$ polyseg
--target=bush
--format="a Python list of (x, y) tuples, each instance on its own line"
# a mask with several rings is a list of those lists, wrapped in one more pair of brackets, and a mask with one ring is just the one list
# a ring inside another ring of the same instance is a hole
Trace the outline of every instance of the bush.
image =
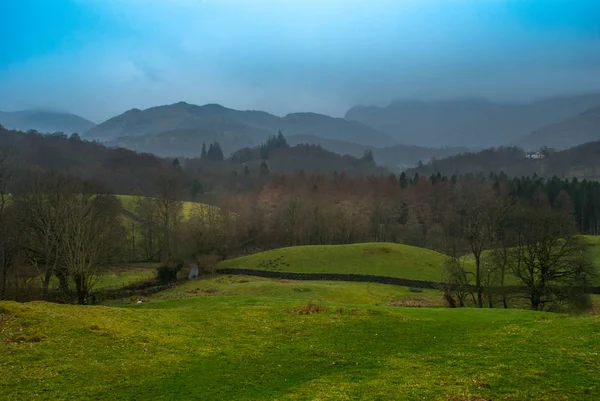
[(162, 284), (167, 284), (177, 280), (177, 275), (181, 270), (183, 266), (180, 264), (170, 266), (168, 265), (163, 265), (157, 268), (156, 275), (157, 280)]

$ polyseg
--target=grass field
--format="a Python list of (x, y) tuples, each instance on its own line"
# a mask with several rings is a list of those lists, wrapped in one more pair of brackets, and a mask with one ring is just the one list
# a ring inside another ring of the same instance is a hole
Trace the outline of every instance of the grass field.
[(135, 283), (151, 279), (156, 276), (156, 268), (161, 264), (157, 263), (139, 263), (137, 264), (131, 264), (120, 266), (109, 267), (101, 276), (100, 274), (98, 281), (94, 287), (95, 290), (110, 288), (120, 288)]
[(395, 277), (420, 280), (440, 281), (442, 277), (442, 268), (445, 260), (445, 256), (434, 251), (405, 245), (386, 243), (364, 243), (360, 244), (327, 246), (306, 246), (285, 248), (263, 252), (222, 262), (218, 268), (240, 268), (305, 273), (324, 273), (363, 274)]
[[(34, 302), (25, 305), (0, 301), (0, 399), (15, 400), (391, 400), (600, 400), (600, 297), (595, 295), (596, 313), (574, 316), (509, 309), (446, 309), (440, 291), (430, 290), (414, 293), (403, 287), (370, 283), (280, 280), (241, 276), (220, 276), (188, 281), (137, 302), (139, 298), (113, 301), (105, 306), (76, 306)], [(368, 274), (439, 281), (444, 256), (432, 251), (396, 244), (359, 244), (338, 246), (285, 248), (222, 262), (221, 266), (282, 271)], [(115, 269), (101, 278), (100, 286), (120, 285), (133, 276), (154, 273), (154, 265)]]
[[(195, 202), (185, 201), (183, 203), (183, 215), (186, 220), (194, 216), (205, 212), (210, 206), (205, 204)], [(138, 199), (145, 198), (141, 196), (129, 195), (116, 195), (121, 202), (124, 209), (134, 214), (135, 214), (136, 210)]]
[(404, 287), (369, 283), (320, 281), (305, 281), (283, 280), (244, 276), (217, 276), (214, 278), (189, 281), (168, 290), (159, 293), (150, 298), (152, 302), (162, 302), (175, 299), (209, 296), (232, 297), (244, 296), (261, 297), (268, 299), (272, 299), (327, 303), (335, 303), (380, 306), (444, 307), (443, 295), (438, 290), (425, 290), (415, 293)]
[[(312, 282), (289, 282), (243, 277), (222, 278), (194, 281), (160, 294), (143, 303), (124, 307), (87, 307), (41, 303), (19, 304), (8, 302), (0, 303), (0, 386), (4, 399), (19, 400), (44, 399), (144, 400), (148, 399), (209, 400), (553, 400), (599, 400), (600, 388), (597, 378), (600, 371), (600, 316), (570, 316), (515, 310), (493, 310), (389, 307), (387, 301), (407, 295), (406, 289), (375, 284)], [(299, 314), (310, 300), (322, 302), (325, 310), (311, 315)]]

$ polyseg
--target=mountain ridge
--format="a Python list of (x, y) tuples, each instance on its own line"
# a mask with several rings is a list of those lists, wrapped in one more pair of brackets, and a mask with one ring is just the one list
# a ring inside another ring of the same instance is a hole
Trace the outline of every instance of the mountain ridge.
[(0, 111), (0, 124), (8, 129), (13, 129), (23, 131), (33, 130), (47, 133), (62, 132), (68, 134), (76, 133), (83, 134), (96, 125), (93, 122), (77, 115), (67, 112), (60, 112), (41, 109), (28, 109), (24, 110), (10, 112)]
[(361, 122), (389, 135), (398, 143), (409, 144), (427, 147), (460, 146), (485, 148), (492, 146), (499, 146), (514, 142), (540, 128), (567, 119), (594, 107), (600, 107), (600, 93), (580, 95), (552, 97), (525, 103), (501, 103), (479, 98), (469, 98), (431, 101), (423, 100), (395, 100), (385, 107), (373, 106), (355, 106), (347, 111), (345, 119)]

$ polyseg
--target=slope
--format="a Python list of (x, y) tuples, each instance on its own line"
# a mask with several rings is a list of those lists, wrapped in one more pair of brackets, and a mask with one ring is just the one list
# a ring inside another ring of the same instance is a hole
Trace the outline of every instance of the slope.
[(357, 274), (396, 277), (416, 280), (441, 281), (443, 265), (446, 257), (440, 253), (422, 248), (405, 245), (386, 243), (362, 243), (364, 244), (291, 247), (268, 251), (225, 261), (219, 264), (219, 268), (238, 268), (300, 273), (324, 273)]
[(533, 132), (525, 137), (515, 141), (515, 145), (528, 150), (536, 150), (545, 147), (561, 150), (585, 143), (600, 140), (600, 107), (597, 107), (563, 121), (542, 128)]
[(378, 165), (385, 166), (391, 169), (399, 172), (405, 169), (417, 166), (419, 161), (426, 162), (429, 160), (443, 158), (469, 151), (469, 149), (464, 147), (430, 148), (408, 145), (403, 145), (399, 144), (386, 147), (373, 147), (350, 142), (322, 138), (312, 135), (303, 135), (300, 134), (287, 137), (288, 142), (292, 145), (303, 144), (316, 144), (330, 151), (340, 154), (347, 154), (356, 157), (362, 157), (367, 150), (372, 150), (375, 160)]
[(68, 134), (76, 133), (83, 134), (96, 125), (94, 123), (74, 114), (40, 110), (25, 110), (14, 112), (0, 112), (0, 125), (6, 127), (4, 128), (24, 131), (33, 130), (46, 133), (62, 132)]
[(380, 399), (395, 400), (420, 399), (460, 400), (467, 399), (557, 400), (568, 396), (570, 400), (598, 399), (597, 374), (600, 364), (596, 353), (599, 341), (598, 316), (573, 317), (519, 310), (429, 309), (326, 304), (331, 309), (308, 315), (296, 313), (307, 303), (273, 297), (217, 296), (151, 302), (124, 308), (61, 305), (35, 302), (25, 305), (0, 301), (0, 355), (2, 362), (0, 381), (3, 396), (13, 400), (206, 399), (212, 400), (355, 399)]
[(244, 147), (256, 146), (281, 129), (286, 135), (295, 134), (309, 134), (332, 139), (349, 140), (366, 145), (377, 146), (389, 145), (393, 142), (388, 136), (362, 124), (313, 113), (301, 113), (291, 114), (282, 118), (260, 111), (240, 111), (213, 104), (199, 106), (181, 102), (175, 104), (155, 107), (144, 110), (134, 109), (106, 121), (90, 130), (87, 134), (90, 138), (106, 142), (116, 146), (123, 146), (145, 152), (158, 152), (164, 156), (198, 156), (202, 142), (219, 141), (227, 154)]
[(357, 106), (346, 112), (346, 119), (361, 122), (390, 135), (399, 143), (430, 147), (457, 146), (477, 147), (482, 148), (510, 143), (542, 127), (567, 119), (592, 108), (600, 106), (600, 93), (591, 95), (567, 96), (535, 101), (523, 104), (497, 103), (482, 99), (462, 99), (442, 101), (417, 101), (413, 100), (395, 101), (386, 107), (364, 106)]

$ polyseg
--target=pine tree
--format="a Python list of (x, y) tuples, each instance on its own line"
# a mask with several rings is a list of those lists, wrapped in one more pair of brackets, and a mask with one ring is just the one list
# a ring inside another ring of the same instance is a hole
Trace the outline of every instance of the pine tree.
[(361, 160), (362, 160), (369, 163), (374, 163), (374, 159), (371, 148), (364, 151), (364, 154)]
[(207, 143), (203, 142), (202, 147), (201, 156), (201, 160), (206, 160), (207, 156), (207, 153), (206, 144)]

